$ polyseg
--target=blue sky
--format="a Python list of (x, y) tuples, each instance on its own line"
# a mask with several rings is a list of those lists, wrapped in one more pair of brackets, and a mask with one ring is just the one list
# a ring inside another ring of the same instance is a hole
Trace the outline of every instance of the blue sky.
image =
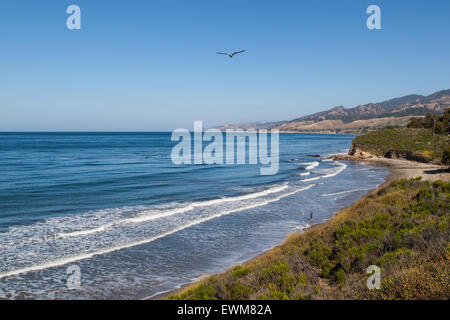
[[(234, 0), (145, 0), (94, 0), (49, 0), (43, 1), (1, 0), (0, 8), (0, 131), (45, 130), (96, 131), (137, 131), (170, 130), (181, 127), (192, 128), (194, 120), (203, 120), (206, 127), (229, 122), (242, 122), (288, 120), (339, 105), (349, 107), (414, 93), (427, 95), (439, 90), (450, 88), (450, 1), (380, 1), (344, 0), (340, 1)], [(380, 5), (382, 17), (382, 30), (367, 30), (366, 25), (366, 8), (372, 4)], [(73, 3), (80, 6), (82, 14), (82, 30), (66, 29), (66, 8)], [(246, 53), (232, 59), (215, 54), (216, 51), (230, 51), (246, 49)]]

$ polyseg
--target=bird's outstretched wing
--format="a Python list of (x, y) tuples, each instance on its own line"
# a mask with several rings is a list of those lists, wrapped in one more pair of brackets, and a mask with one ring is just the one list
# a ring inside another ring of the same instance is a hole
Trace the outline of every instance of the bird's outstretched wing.
[(228, 55), (229, 55), (229, 54), (221, 52), (216, 52), (217, 54)]
[(239, 54), (244, 52), (247, 50), (240, 50), (242, 51), (238, 51), (231, 54), (231, 56), (233, 56), (237, 54)]

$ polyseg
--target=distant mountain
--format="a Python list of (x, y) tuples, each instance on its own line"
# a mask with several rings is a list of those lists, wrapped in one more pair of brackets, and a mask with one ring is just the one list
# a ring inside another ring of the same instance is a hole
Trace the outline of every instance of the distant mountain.
[(379, 103), (370, 103), (346, 109), (342, 106), (338, 106), (326, 111), (316, 113), (289, 121), (283, 121), (266, 123), (250, 124), (228, 124), (220, 127), (221, 129), (238, 128), (246, 129), (253, 128), (258, 129), (263, 128), (294, 132), (319, 132), (352, 133), (361, 133), (380, 128), (387, 127), (405, 127), (411, 116), (423, 116), (427, 113), (443, 113), (446, 109), (450, 107), (450, 90), (442, 90), (427, 96), (417, 95), (409, 95), (384, 101)]

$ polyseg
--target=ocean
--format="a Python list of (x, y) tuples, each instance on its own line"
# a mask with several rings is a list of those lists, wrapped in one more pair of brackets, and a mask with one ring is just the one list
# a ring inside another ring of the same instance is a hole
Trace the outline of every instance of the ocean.
[[(312, 224), (326, 221), (338, 210), (353, 203), (383, 182), (388, 172), (384, 169), (363, 164), (326, 160), (327, 155), (346, 152), (354, 135), (314, 134), (280, 134), (280, 165), (277, 175), (260, 176), (260, 165), (174, 165), (170, 157), (173, 146), (169, 133), (0, 133), (0, 298), (21, 299), (141, 299), (172, 290), (197, 279), (202, 275), (220, 272), (233, 265), (244, 262), (279, 244), (290, 232), (302, 230)], [(78, 287), (68, 286), (68, 279), (75, 275), (71, 270), (78, 270)]]

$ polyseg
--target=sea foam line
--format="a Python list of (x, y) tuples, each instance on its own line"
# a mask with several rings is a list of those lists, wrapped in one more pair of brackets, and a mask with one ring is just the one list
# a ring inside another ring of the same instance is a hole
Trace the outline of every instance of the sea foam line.
[(371, 189), (355, 189), (353, 190), (348, 190), (334, 193), (324, 194), (320, 195), (324, 197), (328, 196), (331, 196), (343, 194), (348, 193), (360, 191), (364, 191), (373, 190)]
[(339, 166), (337, 170), (335, 172), (328, 174), (323, 175), (321, 176), (310, 178), (302, 180), (302, 182), (307, 182), (316, 180), (324, 178), (327, 178), (335, 176), (347, 168), (347, 165), (339, 162), (336, 162)]
[(320, 163), (316, 161), (312, 162), (302, 163), (295, 163), (298, 165), (306, 165), (305, 169), (308, 170), (310, 170), (318, 166)]
[(285, 197), (295, 194), (301, 191), (308, 190), (316, 184), (312, 184), (307, 186), (279, 196), (279, 197), (239, 208), (223, 211), (211, 216), (196, 220), (182, 226), (153, 237), (130, 243), (121, 245), (115, 247), (99, 250), (93, 252), (80, 254), (78, 255), (59, 259), (39, 265), (32, 266), (0, 273), (0, 279), (30, 272), (61, 266), (70, 263), (91, 258), (97, 255), (101, 255), (106, 254), (124, 249), (146, 244), (165, 237), (185, 229), (205, 222), (225, 215), (266, 205), (270, 203), (278, 201)]
[(154, 220), (193, 210), (196, 207), (201, 207), (229, 202), (232, 202), (257, 198), (274, 193), (280, 192), (288, 188), (288, 184), (283, 184), (283, 185), (270, 188), (262, 191), (240, 196), (223, 198), (217, 199), (194, 203), (182, 208), (173, 209), (158, 213), (147, 214), (140, 214), (138, 217), (128, 218), (95, 228), (71, 232), (65, 233), (59, 233), (54, 236), (61, 238), (80, 236), (87, 235), (104, 231), (109, 228), (116, 227), (120, 225), (127, 224), (145, 222)]

